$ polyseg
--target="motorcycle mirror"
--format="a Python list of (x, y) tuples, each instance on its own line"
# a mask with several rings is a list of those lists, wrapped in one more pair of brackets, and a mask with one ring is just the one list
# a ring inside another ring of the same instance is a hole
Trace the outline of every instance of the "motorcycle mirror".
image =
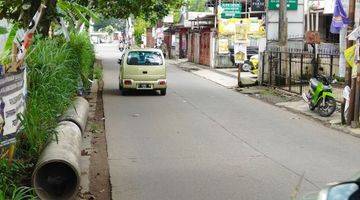
[(319, 199), (333, 200), (351, 200), (360, 199), (360, 189), (359, 182), (345, 182), (343, 183), (342, 183), (331, 186), (327, 189), (320, 192)]

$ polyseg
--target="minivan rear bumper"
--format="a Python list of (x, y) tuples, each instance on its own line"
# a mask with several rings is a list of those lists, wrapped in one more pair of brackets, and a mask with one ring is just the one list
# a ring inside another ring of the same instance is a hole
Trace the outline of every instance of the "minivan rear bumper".
[[(131, 79), (125, 79), (121, 81), (122, 88), (127, 89), (144, 90), (149, 90), (166, 89), (167, 87), (167, 80), (165, 79), (160, 79), (156, 81), (135, 81)], [(140, 86), (142, 84), (147, 84), (151, 85), (151, 88), (139, 88), (139, 84)], [(129, 83), (131, 80), (131, 84)]]

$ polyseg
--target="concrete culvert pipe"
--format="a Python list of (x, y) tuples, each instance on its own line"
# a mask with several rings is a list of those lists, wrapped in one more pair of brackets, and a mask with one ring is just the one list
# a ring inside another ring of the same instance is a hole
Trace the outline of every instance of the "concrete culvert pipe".
[(87, 119), (89, 111), (89, 104), (87, 100), (82, 97), (76, 97), (74, 101), (73, 100), (73, 105), (71, 105), (64, 115), (61, 117), (61, 121), (69, 121), (73, 122), (78, 125), (82, 132), (85, 130)]
[(56, 135), (51, 142), (47, 146), (42, 153), (35, 168), (32, 179), (32, 182), (36, 192), (40, 199), (53, 200), (58, 200), (73, 199), (77, 195), (80, 182), (80, 167), (79, 161), (81, 152), (80, 152), (82, 136), (80, 128), (75, 123), (64, 121), (65, 122), (60, 122), (57, 128), (57, 142), (56, 140)]

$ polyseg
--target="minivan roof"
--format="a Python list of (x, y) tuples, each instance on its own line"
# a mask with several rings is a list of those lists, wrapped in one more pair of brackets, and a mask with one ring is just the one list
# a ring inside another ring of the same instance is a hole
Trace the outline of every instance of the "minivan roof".
[(128, 52), (135, 51), (149, 51), (152, 52), (150, 51), (155, 52), (153, 51), (158, 52), (163, 52), (159, 49), (155, 48), (132, 48), (127, 50)]

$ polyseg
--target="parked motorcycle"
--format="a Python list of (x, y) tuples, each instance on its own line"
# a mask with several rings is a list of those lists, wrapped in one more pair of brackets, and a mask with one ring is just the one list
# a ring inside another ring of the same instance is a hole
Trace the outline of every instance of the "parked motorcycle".
[(323, 117), (328, 117), (332, 115), (335, 111), (336, 109), (336, 102), (334, 96), (332, 92), (331, 80), (323, 75), (319, 75), (315, 78), (311, 78), (309, 83), (310, 87), (309, 91), (307, 93), (303, 93), (302, 96), (304, 100), (308, 103), (309, 107), (310, 110), (314, 110), (318, 108), (319, 115)]
[(245, 61), (241, 68), (242, 71), (247, 72), (253, 72), (257, 71), (259, 62), (259, 57), (258, 55), (254, 55), (250, 57), (250, 59)]
[(120, 42), (119, 45), (119, 51), (122, 52), (125, 50), (126, 46), (124, 42)]

